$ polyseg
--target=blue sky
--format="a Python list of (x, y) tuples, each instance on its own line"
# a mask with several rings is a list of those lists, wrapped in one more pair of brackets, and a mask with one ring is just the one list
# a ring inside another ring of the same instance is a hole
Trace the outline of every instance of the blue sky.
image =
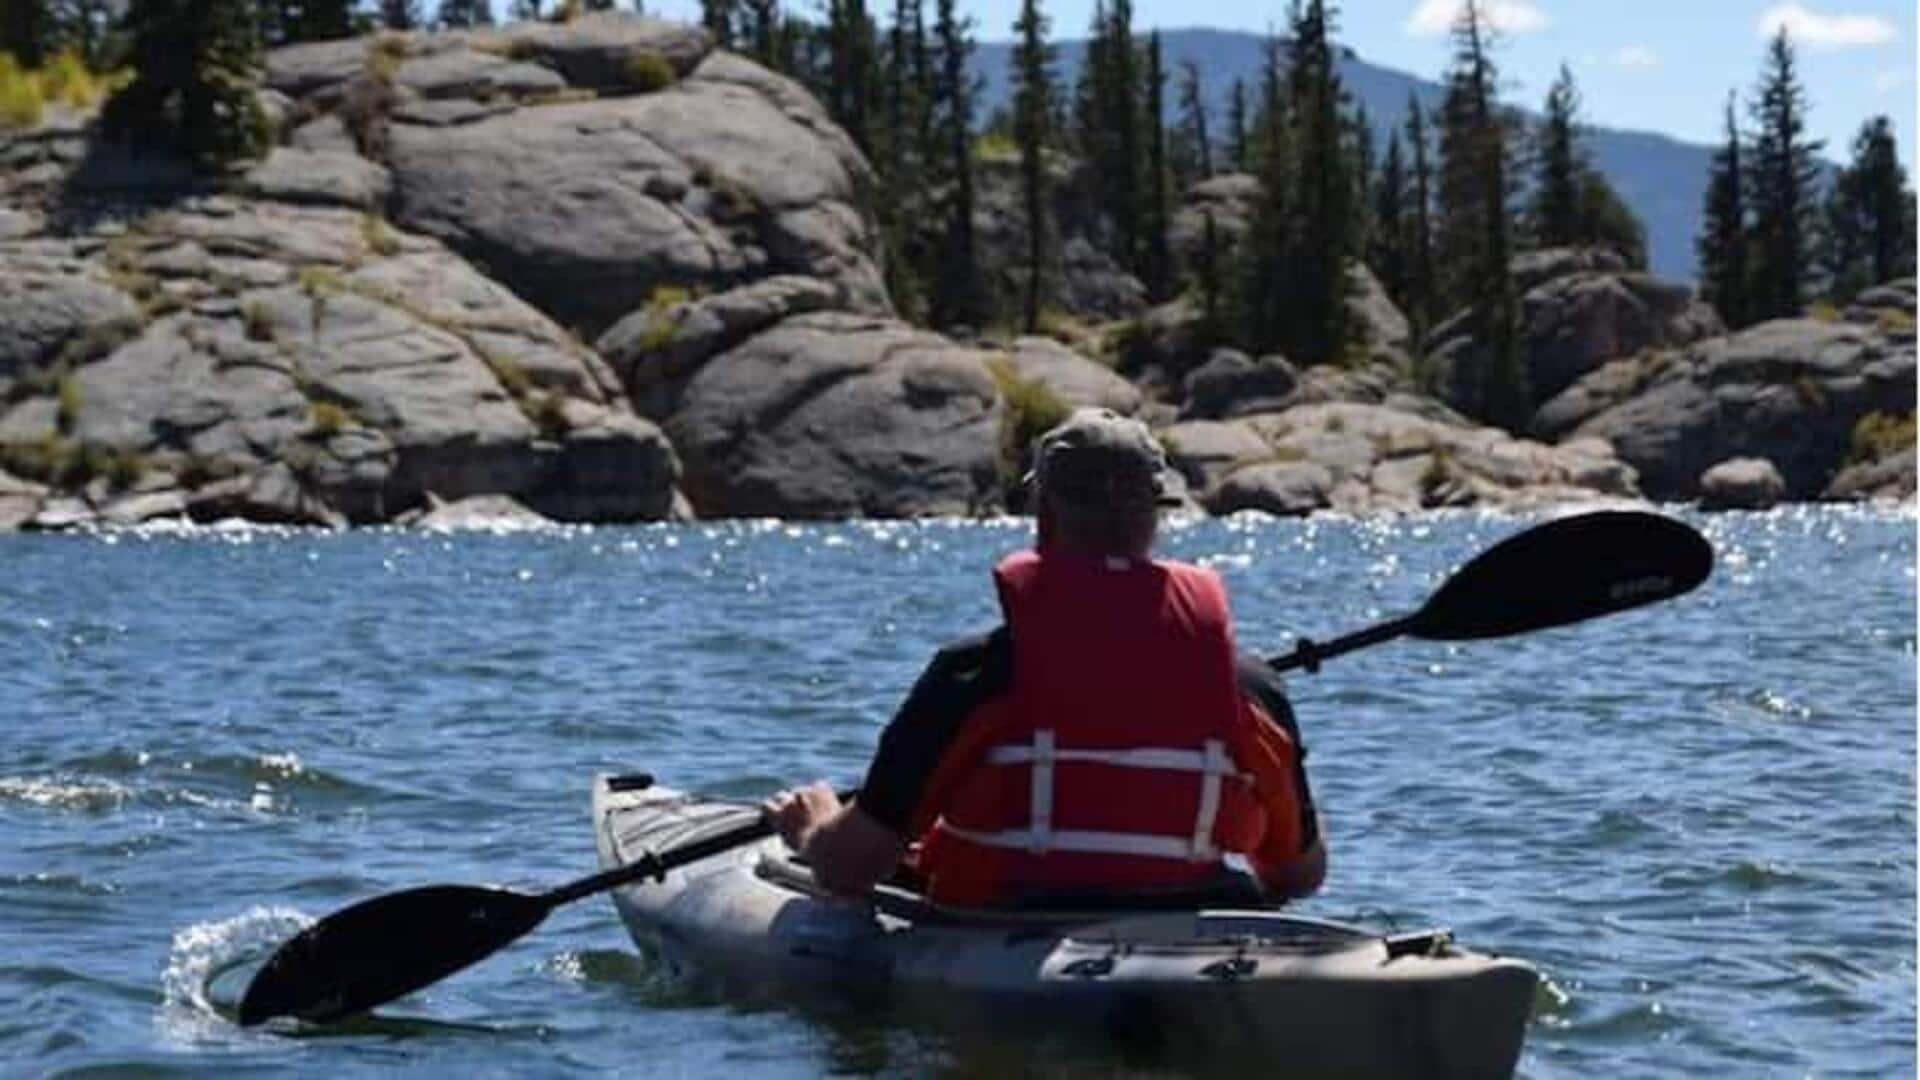
[[(1803, 80), (1811, 102), (1810, 134), (1827, 141), (1826, 156), (1843, 159), (1861, 122), (1877, 112), (1892, 116), (1909, 171), (1914, 167), (1916, 22), (1914, 0), (1482, 0), (1504, 32), (1499, 58), (1509, 101), (1537, 107), (1561, 62), (1571, 65), (1582, 92), (1586, 118), (1599, 125), (1663, 132), (1698, 143), (1719, 141), (1722, 102), (1731, 89), (1747, 97), (1758, 75), (1770, 28), (1785, 23), (1798, 43)], [(1444, 27), (1463, 0), (1346, 0), (1340, 6), (1341, 39), (1370, 61), (1431, 78), (1444, 68), (1449, 47)], [(1205, 26), (1260, 31), (1284, 19), (1286, 0), (1134, 0), (1137, 28)], [(984, 39), (1008, 39), (1020, 0), (960, 0)], [(1083, 36), (1094, 0), (1046, 0), (1056, 36)], [(699, 0), (648, 0), (647, 10), (667, 17), (694, 18)], [(871, 7), (890, 9), (890, 0), (867, 0)]]

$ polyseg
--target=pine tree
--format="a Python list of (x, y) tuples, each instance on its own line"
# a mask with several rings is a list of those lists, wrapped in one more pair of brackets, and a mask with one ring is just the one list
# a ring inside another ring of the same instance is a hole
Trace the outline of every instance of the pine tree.
[(1025, 213), (1027, 277), (1023, 300), (1022, 326), (1029, 333), (1037, 332), (1044, 295), (1045, 242), (1047, 231), (1047, 196), (1044, 154), (1050, 140), (1055, 96), (1053, 68), (1057, 51), (1047, 39), (1049, 25), (1036, 0), (1023, 0), (1020, 15), (1013, 28), (1019, 37), (1012, 56), (1014, 92), (1014, 135), (1019, 148), (1022, 200)]
[(1229, 163), (1231, 170), (1242, 172), (1250, 171), (1251, 163), (1249, 152), (1246, 92), (1244, 81), (1236, 77), (1231, 86), (1228, 108), (1227, 129)]
[(875, 28), (862, 0), (828, 0), (828, 74), (826, 100), (829, 112), (863, 152), (871, 156), (874, 146), (870, 121), (875, 95)]
[(399, 31), (408, 31), (417, 29), (423, 25), (423, 18), (420, 0), (381, 0), (380, 6), (381, 22), (388, 29)]
[(543, 4), (542, 0), (512, 0), (509, 11), (512, 19), (523, 21), (532, 21), (540, 19), (542, 15)]
[(1731, 328), (1742, 328), (1751, 322), (1749, 251), (1749, 216), (1746, 209), (1748, 182), (1744, 169), (1743, 138), (1735, 118), (1735, 98), (1730, 94), (1725, 111), (1725, 144), (1714, 153), (1704, 200), (1702, 228), (1695, 241), (1703, 299), (1715, 307), (1724, 322)]
[(1155, 30), (1149, 34), (1146, 58), (1146, 94), (1144, 122), (1148, 145), (1142, 264), (1141, 278), (1150, 300), (1157, 302), (1165, 299), (1173, 292), (1174, 272), (1169, 235), (1172, 211), (1164, 116), (1164, 98), (1166, 82), (1159, 32)]
[(1183, 169), (1179, 173), (1183, 184), (1207, 178), (1214, 173), (1214, 161), (1203, 89), (1198, 66), (1192, 59), (1182, 61), (1179, 94), (1180, 124), (1178, 142), (1183, 149)]
[(1528, 219), (1534, 243), (1540, 247), (1563, 247), (1585, 242), (1579, 220), (1581, 177), (1588, 168), (1577, 146), (1579, 96), (1569, 68), (1563, 63), (1545, 101), (1543, 122), (1537, 136), (1532, 204)]
[(1263, 46), (1263, 60), (1260, 75), (1260, 111), (1246, 140), (1251, 166), (1261, 182), (1260, 194), (1238, 253), (1233, 311), (1237, 343), (1250, 352), (1265, 353), (1281, 349), (1288, 340), (1299, 266), (1294, 259), (1296, 218), (1293, 205), (1295, 167), (1291, 135), (1292, 121), (1288, 98), (1283, 88), (1278, 40), (1270, 35)]
[(737, 15), (737, 0), (700, 0), (700, 24), (714, 40), (717, 48), (733, 48)]
[(298, 2), (281, 4), (280, 29), (285, 43), (297, 43), (333, 40), (354, 36), (353, 0), (298, 0)]
[(493, 25), (493, 17), (489, 0), (441, 0), (438, 7), (437, 20), (439, 25), (449, 28), (467, 28)]
[(20, 67), (30, 69), (41, 67), (57, 46), (56, 34), (57, 26), (49, 0), (0, 0), (0, 53), (10, 54)]
[(1374, 215), (1374, 190), (1377, 166), (1374, 135), (1370, 117), (1363, 104), (1357, 103), (1347, 120), (1348, 160), (1352, 186), (1350, 204), (1353, 208), (1353, 222), (1349, 232), (1349, 251), (1359, 253), (1367, 252), (1375, 228)]
[(1408, 234), (1407, 190), (1408, 184), (1399, 131), (1390, 131), (1381, 171), (1373, 190), (1373, 229), (1366, 260), (1390, 298), (1404, 311), (1407, 306), (1409, 259), (1405, 244)]
[(1424, 349), (1425, 332), (1433, 325), (1437, 283), (1433, 252), (1432, 193), (1432, 176), (1425, 111), (1416, 97), (1410, 93), (1405, 131), (1411, 157), (1405, 239), (1400, 244), (1408, 259), (1405, 293), (1400, 305), (1412, 324), (1416, 348)]
[(973, 222), (974, 186), (971, 159), (971, 137), (974, 90), (967, 66), (971, 52), (970, 21), (956, 14), (955, 0), (937, 0), (934, 45), (937, 78), (933, 103), (934, 123), (945, 157), (938, 173), (947, 193), (940, 255), (932, 274), (931, 315), (937, 326), (979, 326), (987, 315), (979, 290)]
[(1914, 254), (1913, 194), (1909, 188), (1888, 117), (1876, 116), (1865, 123), (1853, 141), (1851, 161), (1836, 174), (1826, 208), (1826, 233), (1824, 251), (1829, 294), (1837, 301), (1846, 301), (1863, 288), (1913, 274)]
[(1479, 0), (1467, 0), (1453, 31), (1455, 55), (1447, 76), (1441, 118), (1436, 255), (1445, 275), (1440, 294), (1450, 305), (1463, 304), (1472, 310), (1471, 328), (1484, 353), (1473, 409), (1483, 420), (1517, 431), (1528, 421), (1532, 405), (1527, 373), (1517, 343), (1517, 305), (1509, 274), (1511, 250), (1507, 134), (1496, 98), (1497, 74), (1491, 55), (1490, 31)]
[(1771, 42), (1752, 114), (1756, 129), (1752, 145), (1752, 162), (1747, 176), (1754, 237), (1752, 316), (1757, 320), (1798, 316), (1801, 311), (1811, 270), (1812, 217), (1819, 169), (1813, 157), (1823, 144), (1804, 138), (1807, 103), (1796, 72), (1794, 48), (1783, 26)]
[(126, 16), (134, 78), (108, 101), (102, 116), (106, 134), (141, 146), (181, 152), (200, 169), (219, 172), (235, 163), (260, 156), (267, 149), (268, 127), (257, 101), (252, 80), (260, 59), (254, 8), (248, 0), (132, 0)]
[(1287, 355), (1300, 363), (1315, 364), (1338, 360), (1344, 353), (1347, 340), (1347, 260), (1352, 248), (1355, 213), (1352, 169), (1341, 107), (1344, 95), (1337, 69), (1338, 56), (1332, 40), (1335, 12), (1327, 0), (1308, 0), (1293, 22), (1289, 74), (1294, 91), (1295, 122), (1298, 126), (1298, 161), (1293, 211), (1296, 216), (1297, 245), (1292, 256), (1298, 268), (1292, 299), (1295, 314), (1288, 322)]

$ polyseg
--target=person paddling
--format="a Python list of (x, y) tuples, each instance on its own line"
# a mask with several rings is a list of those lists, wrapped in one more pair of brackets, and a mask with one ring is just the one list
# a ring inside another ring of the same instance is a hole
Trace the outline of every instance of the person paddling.
[(1305, 750), (1279, 678), (1259, 659), (1235, 651), (1224, 584), (1210, 569), (1150, 557), (1168, 473), (1165, 454), (1144, 424), (1103, 409), (1080, 409), (1038, 441), (1033, 475), (1038, 543), (1001, 561), (993, 572), (1006, 624), (939, 650), (885, 730), (856, 802), (845, 806), (825, 781), (775, 794), (762, 805), (769, 820), (829, 891), (860, 896), (907, 862), (932, 900), (969, 906), (1044, 903), (1091, 895), (1220, 893), (1223, 885), (1250, 885), (1224, 859), (1238, 854), (1268, 898), (1298, 898), (1319, 889), (1327, 859), (1303, 763)]

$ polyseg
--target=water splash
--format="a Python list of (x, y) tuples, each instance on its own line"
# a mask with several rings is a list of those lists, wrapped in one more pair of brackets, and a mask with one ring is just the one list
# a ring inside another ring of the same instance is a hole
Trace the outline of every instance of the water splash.
[(232, 1017), (245, 984), (239, 976), (249, 973), (277, 947), (312, 923), (314, 919), (292, 908), (258, 906), (226, 919), (190, 925), (175, 932), (162, 980), (163, 1001), (156, 1019), (162, 1036), (178, 1043), (195, 1043), (224, 1037), (233, 1033)]

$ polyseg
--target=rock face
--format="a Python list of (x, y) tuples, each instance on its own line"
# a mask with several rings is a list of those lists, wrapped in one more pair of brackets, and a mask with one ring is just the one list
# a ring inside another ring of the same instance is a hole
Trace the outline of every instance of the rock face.
[(1004, 354), (1019, 378), (1040, 382), (1069, 408), (1103, 407), (1124, 415), (1136, 414), (1142, 404), (1142, 395), (1136, 387), (1110, 369), (1084, 357), (1052, 339), (1031, 336), (1017, 338)]
[(1277, 514), (1301, 514), (1322, 509), (1359, 513), (1475, 505), (1521, 508), (1637, 497), (1634, 475), (1603, 440), (1582, 440), (1554, 447), (1512, 438), (1497, 430), (1442, 423), (1378, 405), (1335, 403), (1306, 405), (1229, 422), (1199, 421), (1173, 425), (1163, 431), (1172, 463), (1181, 470), (1207, 510), (1220, 514), (1251, 508)]
[[(1107, 319), (1128, 316), (1146, 305), (1146, 289), (1108, 253), (1113, 248), (1112, 227), (1107, 215), (1091, 200), (1083, 162), (1052, 154), (1047, 160), (1050, 233), (1045, 247), (1044, 292), (1046, 305), (1077, 317)], [(976, 159), (975, 257), (988, 279), (987, 287), (1002, 311), (1019, 311), (1027, 276), (1027, 226), (1016, 155), (989, 153)], [(939, 222), (938, 214), (920, 212), (915, 218), (931, 227)], [(935, 243), (931, 235), (920, 238), (922, 243)]]
[(684, 490), (700, 516), (895, 517), (974, 513), (997, 504), (999, 481), (994, 451), (1000, 416), (999, 394), (986, 362), (990, 356), (888, 318), (835, 312), (795, 316), (711, 360), (689, 379), (666, 427), (685, 464)]
[(1785, 482), (1769, 460), (1762, 458), (1736, 458), (1715, 465), (1702, 474), (1699, 482), (1701, 507), (1710, 510), (1766, 510), (1777, 504), (1785, 490)]
[[(1556, 249), (1519, 256), (1512, 272), (1520, 293), (1520, 343), (1533, 406), (1539, 407), (1606, 362), (1648, 350), (1681, 346), (1724, 332), (1717, 315), (1686, 287), (1665, 282), (1648, 273), (1627, 271), (1614, 253), (1584, 249)], [(1491, 359), (1483, 345), (1471, 336), (1472, 314), (1464, 311), (1434, 329), (1430, 359), (1436, 374), (1436, 392), (1448, 405), (1468, 415), (1484, 415), (1482, 393)]]
[(1735, 457), (1767, 457), (1780, 472), (1788, 499), (1811, 499), (1825, 492), (1849, 449), (1855, 425), (1868, 413), (1911, 414), (1915, 392), (1914, 340), (1855, 324), (1798, 319), (1766, 322), (1729, 336), (1712, 338), (1683, 350), (1659, 352), (1610, 364), (1577, 383), (1540, 411), (1534, 429), (1544, 437), (1595, 436), (1612, 440), (1622, 458), (1638, 469), (1645, 492), (1656, 498), (1692, 498), (1699, 493), (1699, 478), (1708, 467)]
[(79, 507), (52, 507), (60, 514), (123, 522), (167, 512), (321, 524), (385, 519), (435, 495), (518, 494), (554, 517), (663, 518), (670, 507), (678, 464), (659, 429), (632, 416), (610, 371), (554, 324), (429, 239), (399, 232), (358, 211), (214, 197), (185, 199), (127, 221), (103, 220), (90, 232), (0, 241), (0, 279), (20, 282), (1, 302), (21, 312), (0, 330), (0, 446), (14, 466), (83, 492)]
[(527, 299), (564, 322), (597, 333), (646, 303), (662, 288), (722, 291), (775, 274), (799, 274), (830, 283), (842, 305), (884, 312), (888, 304), (875, 256), (877, 232), (867, 212), (871, 173), (856, 149), (797, 86), (735, 57), (715, 53), (681, 80), (658, 92), (517, 110), (447, 127), (396, 122), (389, 135), (395, 221), (443, 239)]

